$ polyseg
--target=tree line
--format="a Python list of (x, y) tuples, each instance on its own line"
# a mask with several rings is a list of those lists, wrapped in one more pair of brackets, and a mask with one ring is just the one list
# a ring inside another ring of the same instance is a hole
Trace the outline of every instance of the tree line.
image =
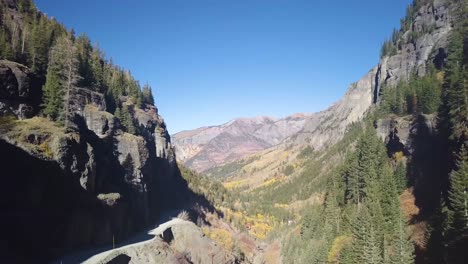
[(108, 112), (115, 114), (120, 119), (125, 130), (133, 134), (136, 130), (130, 114), (132, 110), (130, 104), (140, 108), (146, 104), (155, 105), (151, 87), (147, 83), (142, 87), (129, 71), (125, 70), (106, 59), (104, 54), (97, 45), (93, 45), (88, 37), (84, 34), (76, 36), (73, 30), (67, 30), (62, 24), (40, 12), (31, 0), (18, 0), (16, 9), (12, 10), (4, 4), (0, 4), (0, 58), (18, 62), (29, 67), (37, 78), (43, 83), (43, 95), (42, 114), (53, 120), (67, 125), (70, 114), (70, 97), (76, 87), (87, 89), (104, 94)]

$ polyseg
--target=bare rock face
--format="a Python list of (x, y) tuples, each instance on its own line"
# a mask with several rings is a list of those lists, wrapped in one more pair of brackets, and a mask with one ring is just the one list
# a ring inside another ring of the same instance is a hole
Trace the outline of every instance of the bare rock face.
[(396, 116), (378, 120), (375, 125), (377, 134), (386, 145), (388, 150), (393, 153), (400, 151), (406, 154), (412, 154), (416, 146), (414, 141), (422, 132), (426, 136), (435, 136), (436, 127), (436, 115), (426, 115), (422, 114), (417, 117), (410, 116), (398, 117)]
[(94, 155), (94, 150), (92, 146), (81, 138), (79, 134), (70, 134), (63, 137), (56, 138), (52, 146), (55, 150), (55, 158), (63, 171), (72, 177), (79, 180), (81, 187), (86, 190), (93, 192), (95, 188), (96, 172), (96, 161)]
[(86, 124), (87, 128), (92, 131), (101, 138), (105, 138), (113, 136), (119, 126), (118, 121), (113, 115), (107, 112), (99, 110), (95, 105), (87, 104), (84, 108), (82, 114)]
[(144, 188), (146, 187), (139, 184), (143, 183), (143, 175), (142, 170), (148, 161), (149, 157), (149, 153), (146, 147), (144, 139), (141, 137), (126, 133), (116, 136), (116, 142), (119, 163), (122, 165), (126, 172), (125, 175), (125, 180), (129, 183), (140, 188)]
[(167, 130), (166, 125), (162, 117), (158, 113), (157, 107), (150, 105), (146, 105), (144, 109), (134, 109), (134, 115), (137, 122), (140, 127), (144, 128), (144, 135), (143, 135), (146, 139), (154, 144), (156, 157), (166, 159), (175, 165), (175, 155), (170, 136)]
[(32, 75), (28, 68), (20, 64), (4, 60), (0, 60), (0, 116), (13, 115), (21, 119), (32, 117), (35, 111), (34, 104), (30, 98), (32, 93), (31, 89), (40, 89), (40, 87), (34, 87), (32, 86), (34, 82)]
[(82, 114), (86, 105), (91, 105), (95, 107), (100, 111), (106, 111), (106, 105), (103, 93), (96, 92), (86, 88), (74, 87), (71, 92), (70, 105), (71, 112), (74, 112), (78, 114)]
[[(316, 118), (309, 120), (294, 140), (295, 143), (302, 144), (306, 143), (318, 150), (338, 142), (344, 135), (349, 125), (362, 119), (371, 108), (373, 104), (378, 104), (380, 100), (381, 89), (385, 86), (389, 89), (400, 81), (408, 79), (412, 73), (424, 76), (428, 62), (433, 62), (437, 65), (442, 63), (445, 58), (449, 35), (452, 25), (448, 0), (437, 0), (432, 4), (423, 5), (413, 18), (412, 28), (403, 34), (401, 48), (396, 55), (382, 58), (377, 66), (372, 69), (361, 79), (350, 86), (342, 99), (325, 111), (318, 113)], [(419, 35), (416, 40), (410, 41), (410, 35)], [(428, 28), (432, 28), (432, 32), (427, 32)]]

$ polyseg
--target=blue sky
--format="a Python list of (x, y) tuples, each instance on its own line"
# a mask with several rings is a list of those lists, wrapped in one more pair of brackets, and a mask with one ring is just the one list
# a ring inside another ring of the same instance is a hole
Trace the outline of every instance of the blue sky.
[(203, 126), (220, 124), (237, 117), (248, 117), (262, 115), (281, 117), (298, 112), (315, 112), (325, 109), (343, 95), (349, 84), (359, 79), (378, 62), (381, 43), (399, 23), (410, 0), (339, 0), (335, 1), (315, 0), (142, 0), (138, 1), (122, 0), (86, 0), (74, 1), (52, 0), (35, 0), (38, 8), (79, 33), (87, 33), (115, 63), (131, 71), (142, 84), (147, 82), (152, 86), (159, 112), (165, 119), (171, 133)]

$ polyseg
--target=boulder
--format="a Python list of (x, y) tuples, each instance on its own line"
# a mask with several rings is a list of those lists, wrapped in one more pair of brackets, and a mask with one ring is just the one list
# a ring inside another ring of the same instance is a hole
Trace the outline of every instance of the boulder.
[(118, 126), (119, 126), (118, 121), (113, 115), (107, 112), (99, 110), (100, 109), (90, 103), (84, 107), (82, 114), (85, 122), (88, 129), (94, 132), (98, 137), (102, 138), (106, 138), (113, 135)]
[[(29, 118), (33, 116), (35, 111), (35, 102), (38, 98), (31, 99), (32, 89), (38, 89), (39, 87), (34, 86), (35, 82), (32, 74), (26, 66), (13, 62), (4, 60), (0, 60), (0, 116), (13, 115), (21, 119)], [(36, 93), (39, 91), (33, 91)]]

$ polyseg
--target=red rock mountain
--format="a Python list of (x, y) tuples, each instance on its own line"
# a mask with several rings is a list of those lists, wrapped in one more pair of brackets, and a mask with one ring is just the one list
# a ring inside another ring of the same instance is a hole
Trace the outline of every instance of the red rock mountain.
[(218, 166), (241, 158), (276, 145), (280, 143), (287, 138), (297, 133), (302, 130), (305, 123), (314, 116), (311, 114), (296, 114), (280, 119), (269, 117), (239, 118), (218, 126), (203, 127), (198, 129), (179, 132), (171, 137), (175, 146), (177, 157), (183, 164), (199, 172), (204, 171), (212, 167)]

